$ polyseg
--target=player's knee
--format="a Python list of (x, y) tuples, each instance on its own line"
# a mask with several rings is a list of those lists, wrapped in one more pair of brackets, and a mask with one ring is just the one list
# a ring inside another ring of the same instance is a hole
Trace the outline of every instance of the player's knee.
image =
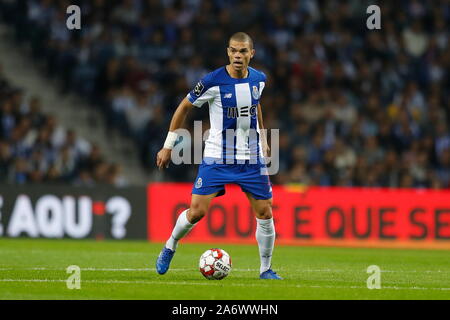
[(206, 214), (207, 212), (207, 208), (197, 203), (192, 203), (189, 210), (187, 214), (188, 221), (191, 223), (196, 223), (202, 219)]
[(257, 218), (260, 219), (271, 219), (272, 217), (272, 201), (267, 201), (258, 208), (257, 213)]

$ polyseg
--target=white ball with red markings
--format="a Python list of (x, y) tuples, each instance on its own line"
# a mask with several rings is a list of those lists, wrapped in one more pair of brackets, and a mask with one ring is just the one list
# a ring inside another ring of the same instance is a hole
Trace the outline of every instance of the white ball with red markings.
[(218, 248), (213, 248), (206, 251), (201, 255), (199, 263), (199, 268), (202, 275), (206, 278), (210, 280), (220, 280), (224, 278), (228, 275), (231, 270), (232, 266), (231, 258), (227, 252), (222, 249)]

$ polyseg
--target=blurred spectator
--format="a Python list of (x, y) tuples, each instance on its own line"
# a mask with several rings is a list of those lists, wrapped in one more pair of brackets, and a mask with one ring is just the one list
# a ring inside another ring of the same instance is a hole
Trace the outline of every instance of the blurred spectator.
[(412, 57), (417, 58), (423, 55), (427, 47), (428, 43), (428, 35), (424, 31), (420, 20), (416, 20), (412, 22), (411, 26), (404, 29), (403, 34), (403, 39), (407, 53), (409, 53)]
[(151, 119), (153, 114), (153, 111), (149, 103), (147, 96), (142, 94), (137, 97), (136, 105), (132, 108), (126, 109), (125, 114), (129, 129), (131, 134), (136, 140), (141, 141), (143, 140), (144, 130)]

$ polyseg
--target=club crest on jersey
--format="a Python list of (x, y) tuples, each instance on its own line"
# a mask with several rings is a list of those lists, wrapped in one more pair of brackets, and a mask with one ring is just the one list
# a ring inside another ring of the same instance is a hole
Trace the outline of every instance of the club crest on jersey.
[(202, 183), (202, 179), (200, 176), (195, 184), (195, 188), (199, 189), (200, 187), (201, 189)]
[(259, 91), (257, 87), (258, 86), (253, 86), (252, 91), (252, 95), (255, 100), (257, 100), (259, 97)]
[(204, 88), (204, 86), (201, 81), (199, 81), (194, 88), (194, 94), (199, 97), (202, 92)]

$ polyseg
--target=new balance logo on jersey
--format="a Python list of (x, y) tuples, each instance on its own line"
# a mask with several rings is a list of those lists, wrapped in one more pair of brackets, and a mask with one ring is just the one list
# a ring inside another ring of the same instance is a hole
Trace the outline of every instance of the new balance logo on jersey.
[(230, 118), (244, 117), (248, 117), (250, 116), (255, 117), (256, 115), (257, 105), (252, 105), (251, 107), (247, 106), (239, 107), (228, 107), (227, 113), (227, 117)]
[(232, 98), (232, 93), (228, 93), (224, 95), (224, 99), (231, 98)]

